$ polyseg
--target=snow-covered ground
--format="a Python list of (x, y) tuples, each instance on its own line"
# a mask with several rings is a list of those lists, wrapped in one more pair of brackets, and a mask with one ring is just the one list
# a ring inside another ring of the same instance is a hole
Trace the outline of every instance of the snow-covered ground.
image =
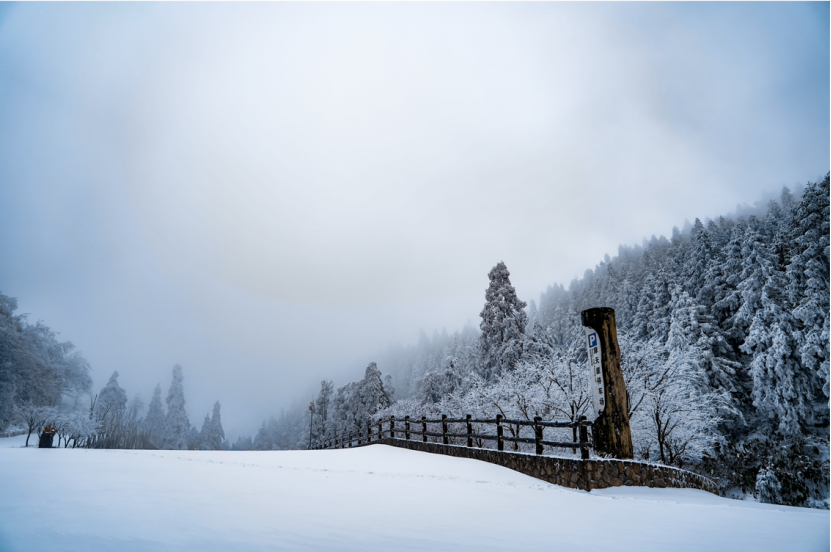
[(0, 439), (0, 551), (123, 551), (400, 550), (498, 550), (731, 551), (829, 550), (829, 512), (728, 500), (697, 490), (623, 488), (584, 492), (557, 487), (492, 464), (377, 445), (353, 450), (258, 452), (206, 452), (89, 450), (21, 448), (26, 436)]

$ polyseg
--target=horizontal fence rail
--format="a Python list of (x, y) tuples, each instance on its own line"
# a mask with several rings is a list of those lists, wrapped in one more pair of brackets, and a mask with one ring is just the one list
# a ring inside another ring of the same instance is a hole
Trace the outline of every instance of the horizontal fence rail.
[[(498, 414), (495, 419), (473, 419), (470, 414), (463, 418), (450, 418), (442, 414), (441, 418), (429, 419), (423, 416), (419, 419), (413, 419), (407, 415), (403, 420), (398, 420), (394, 416), (374, 422), (363, 429), (341, 434), (332, 438), (320, 440), (314, 449), (349, 448), (379, 441), (384, 438), (407, 440), (420, 436), (422, 442), (427, 443), (429, 437), (440, 439), (442, 444), (449, 445), (451, 440), (462, 439), (468, 448), (482, 448), (484, 441), (496, 442), (498, 451), (504, 451), (505, 442), (513, 443), (516, 452), (520, 443), (534, 444), (536, 455), (542, 455), (546, 446), (557, 448), (569, 448), (580, 451), (582, 459), (589, 459), (589, 450), (592, 446), (587, 430), (593, 426), (583, 415), (576, 422), (560, 421), (543, 421), (537, 416), (533, 421), (507, 419)], [(543, 439), (545, 428), (572, 429), (575, 438), (571, 441), (551, 441)], [(474, 433), (473, 428), (474, 423), (478, 426), (495, 426), (495, 433)], [(450, 432), (448, 424), (464, 424), (465, 433)], [(520, 437), (520, 427), (529, 427), (533, 429), (534, 437)], [(427, 430), (429, 424), (442, 426), (440, 432)], [(510, 426), (514, 436), (504, 435), (504, 426)], [(474, 447), (474, 440), (480, 446)]]

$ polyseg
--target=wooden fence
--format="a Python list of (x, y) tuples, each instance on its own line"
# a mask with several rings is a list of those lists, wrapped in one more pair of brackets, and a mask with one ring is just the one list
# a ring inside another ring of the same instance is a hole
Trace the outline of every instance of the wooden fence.
[[(407, 416), (401, 421), (392, 416), (369, 425), (362, 429), (319, 441), (312, 449), (349, 448), (373, 443), (385, 438), (411, 440), (413, 436), (421, 437), (422, 442), (427, 443), (429, 437), (440, 439), (442, 444), (449, 445), (451, 439), (456, 443), (459, 439), (469, 448), (483, 448), (486, 441), (496, 442), (498, 451), (504, 451), (505, 441), (513, 443), (516, 451), (520, 443), (534, 444), (536, 455), (542, 455), (545, 447), (580, 449), (582, 459), (589, 459), (589, 449), (593, 448), (587, 432), (592, 425), (583, 415), (577, 422), (553, 421), (545, 422), (537, 416), (533, 421), (505, 419), (502, 415), (497, 415), (495, 419), (474, 419), (470, 414), (462, 418), (449, 418), (443, 414), (440, 419), (429, 419), (423, 416), (419, 419), (414, 420)], [(576, 439), (572, 441), (549, 441), (544, 439), (545, 428), (571, 428)], [(474, 424), (479, 428), (483, 426), (495, 426), (495, 434), (474, 433), (473, 428)], [(520, 437), (520, 427), (532, 427), (534, 434), (534, 438)], [(448, 424), (463, 424), (464, 433), (451, 432)], [(507, 425), (512, 425), (517, 429), (514, 436), (506, 436), (503, 429)], [(428, 425), (440, 425), (440, 431), (428, 431)]]

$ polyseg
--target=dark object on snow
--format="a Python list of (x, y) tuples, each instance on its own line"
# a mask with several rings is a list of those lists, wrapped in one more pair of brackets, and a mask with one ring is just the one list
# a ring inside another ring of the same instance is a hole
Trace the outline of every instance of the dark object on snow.
[(39, 438), (39, 448), (53, 448), (52, 444), (54, 435), (57, 433), (57, 430), (51, 426), (47, 425), (43, 430)]

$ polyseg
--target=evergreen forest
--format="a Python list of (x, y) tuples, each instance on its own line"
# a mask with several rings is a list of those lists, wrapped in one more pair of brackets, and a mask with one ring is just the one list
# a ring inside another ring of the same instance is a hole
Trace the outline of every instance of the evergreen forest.
[(590, 401), (580, 311), (600, 305), (615, 308), (636, 458), (678, 466), (712, 477), (727, 496), (753, 496), (763, 502), (828, 508), (829, 467), (829, 175), (795, 195), (784, 187), (778, 200), (746, 213), (691, 224), (667, 237), (653, 238), (640, 245), (624, 246), (567, 286), (551, 284), (536, 301), (517, 298), (507, 267), (500, 262), (491, 270), (479, 329), (468, 326), (450, 335), (445, 330), (428, 338), (423, 332), (415, 345), (391, 348), (367, 368), (363, 378), (336, 389), (332, 381), (323, 380), (312, 417), (303, 403), (264, 423), (252, 441), (239, 440), (238, 448), (273, 449), (306, 448), (310, 432), (313, 443), (344, 432), (362, 430), (380, 418), (439, 414), (492, 416), (499, 413), (513, 419), (575, 420), (588, 412)]

